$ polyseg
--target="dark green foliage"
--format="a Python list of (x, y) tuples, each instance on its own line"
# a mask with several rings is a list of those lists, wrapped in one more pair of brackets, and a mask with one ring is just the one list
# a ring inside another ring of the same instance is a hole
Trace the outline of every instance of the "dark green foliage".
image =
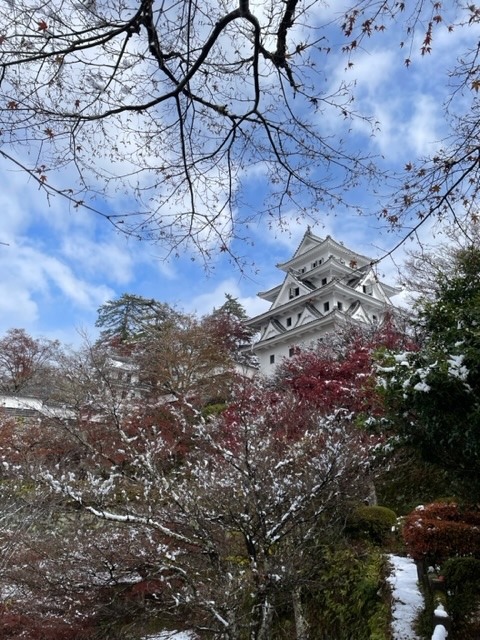
[[(469, 349), (473, 348), (476, 355), (479, 341), (479, 330), (472, 321), (476, 318), (480, 304), (480, 248), (472, 247), (458, 251), (455, 255), (455, 272), (447, 278), (444, 274), (439, 277), (435, 300), (424, 304), (420, 311), (420, 318), (427, 335), (432, 336), (432, 342), (439, 345), (453, 345), (460, 339), (468, 356)], [(471, 374), (478, 376), (480, 363), (477, 362)]]
[(246, 322), (248, 318), (245, 310), (238, 300), (229, 294), (225, 294), (226, 301), (219, 309), (215, 309), (211, 314), (203, 319), (205, 326), (212, 333), (217, 335), (225, 349), (230, 352), (236, 362), (243, 364), (255, 366), (256, 362), (256, 358), (248, 348), (254, 334), (254, 330), (248, 326)]
[(437, 497), (443, 495), (459, 494), (461, 488), (452, 479), (446, 471), (437, 465), (422, 460), (418, 452), (412, 449), (408, 451), (397, 452), (388, 467), (378, 472), (375, 484), (377, 498), (381, 504), (388, 504), (399, 515), (406, 515), (419, 504), (437, 501)]
[(380, 506), (360, 506), (355, 509), (347, 524), (347, 530), (351, 537), (365, 539), (379, 545), (387, 543), (392, 537), (392, 530), (396, 524), (397, 518), (395, 512), (388, 508)]
[(311, 640), (327, 640), (349, 638), (357, 640), (386, 640), (390, 638), (389, 627), (389, 609), (387, 593), (382, 592), (386, 568), (384, 555), (374, 550), (365, 551), (339, 545), (335, 548), (331, 547), (321, 550), (321, 555), (318, 559), (318, 571), (308, 604), (309, 618), (311, 622)]
[(213, 416), (213, 417), (217, 416), (223, 412), (227, 407), (227, 402), (217, 402), (215, 403), (210, 403), (205, 406), (202, 410), (202, 417), (206, 419)]
[(149, 299), (133, 294), (124, 293), (119, 298), (105, 302), (98, 310), (98, 317), (95, 325), (101, 329), (101, 338), (118, 343), (124, 343), (139, 337), (144, 333), (147, 328), (152, 329), (160, 327), (166, 321), (174, 318), (175, 313), (171, 307), (154, 299)]
[(473, 558), (451, 558), (442, 566), (442, 572), (445, 578), (447, 589), (447, 610), (452, 618), (452, 629), (449, 638), (463, 640), (470, 638), (478, 638), (480, 633), (480, 621), (476, 620), (478, 617), (477, 612), (480, 605), (480, 560)]
[(221, 307), (217, 310), (214, 310), (213, 315), (218, 314), (224, 314), (229, 315), (236, 318), (241, 321), (245, 321), (248, 320), (248, 316), (244, 308), (237, 298), (233, 297), (231, 294), (225, 293), (225, 301)]
[(386, 404), (393, 427), (403, 441), (417, 449), (425, 460), (434, 463), (459, 478), (471, 492), (480, 495), (480, 249), (473, 247), (457, 252), (454, 257), (455, 267), (453, 274), (439, 277), (433, 299), (418, 301), (419, 328), (424, 337), (420, 350), (404, 354), (391, 354), (383, 358), (379, 370), (385, 390)]
[(442, 568), (442, 573), (447, 581), (449, 588), (456, 589), (461, 588), (467, 584), (467, 583), (480, 589), (480, 559), (468, 557), (466, 558), (452, 558), (446, 561)]

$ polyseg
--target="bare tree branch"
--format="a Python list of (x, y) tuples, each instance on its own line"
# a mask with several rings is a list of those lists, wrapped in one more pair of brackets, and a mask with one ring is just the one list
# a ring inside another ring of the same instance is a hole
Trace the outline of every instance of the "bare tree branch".
[[(247, 0), (240, 0), (235, 9), (223, 2), (138, 0), (134, 5), (113, 0), (55, 0), (40, 7), (32, 0), (17, 0), (0, 8), (0, 123), (3, 157), (12, 160), (38, 181), (46, 195), (59, 195), (104, 217), (123, 233), (161, 243), (167, 253), (177, 254), (182, 248), (195, 249), (207, 262), (216, 251), (225, 251), (238, 261), (232, 250), (232, 240), (246, 237), (249, 223), (265, 215), (281, 222), (290, 208), (314, 219), (319, 211), (347, 204), (345, 194), (351, 186), (383, 176), (363, 150), (350, 151), (342, 141), (328, 136), (322, 124), (322, 113), (336, 111), (341, 118), (357, 119), (373, 125), (368, 115), (355, 112), (351, 86), (322, 89), (331, 43), (327, 40), (334, 23), (323, 24), (318, 20), (320, 0), (291, 0), (253, 5)], [(467, 169), (478, 143), (478, 104), (474, 94), (472, 109), (455, 122), (458, 136), (440, 157), (419, 163), (417, 180), (402, 185), (413, 199), (387, 205), (383, 218), (394, 226), (408, 224), (410, 215), (441, 216), (468, 196), (469, 203), (476, 201), (476, 191), (469, 186), (476, 175), (477, 162)], [(388, 0), (361, 0), (353, 4), (336, 26), (348, 40), (340, 47), (350, 60), (365, 39), (396, 24), (406, 34), (399, 46), (408, 51), (418, 33), (422, 35), (422, 54), (429, 53), (438, 26), (445, 20), (440, 5), (418, 2), (408, 5)], [(478, 47), (476, 42), (452, 72), (458, 86), (451, 97), (463, 90), (478, 91)], [(450, 9), (457, 26), (476, 25), (480, 18), (477, 9), (454, 3)], [(266, 199), (254, 203), (243, 195), (254, 167)], [(455, 119), (453, 100), (449, 106)]]

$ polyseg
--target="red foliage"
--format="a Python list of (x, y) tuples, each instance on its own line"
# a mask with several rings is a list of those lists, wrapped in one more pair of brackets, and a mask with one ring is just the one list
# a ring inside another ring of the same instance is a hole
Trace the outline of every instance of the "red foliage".
[(476, 510), (464, 510), (455, 504), (433, 503), (422, 507), (418, 507), (407, 517), (403, 529), (403, 537), (411, 556), (416, 560), (426, 559), (433, 563), (441, 562), (450, 557), (459, 556), (469, 556), (480, 557), (480, 512)]
[(279, 443), (283, 441), (295, 440), (312, 428), (316, 429), (318, 422), (318, 413), (313, 405), (309, 405), (293, 394), (266, 389), (244, 381), (236, 390), (235, 399), (222, 414), (221, 428), (224, 441), (228, 446), (235, 446), (235, 434), (241, 433), (237, 426), (242, 425), (255, 425), (256, 433), (274, 434)]
[(139, 600), (152, 599), (156, 600), (165, 592), (166, 588), (165, 582), (157, 579), (146, 579), (138, 582), (128, 587), (128, 588), (124, 593), (124, 598), (127, 600)]
[(362, 413), (377, 416), (382, 414), (382, 404), (377, 392), (373, 366), (373, 355), (380, 349), (394, 349), (405, 346), (405, 336), (396, 329), (393, 321), (388, 320), (373, 334), (367, 334), (354, 327), (350, 328), (349, 332), (319, 344), (316, 350), (298, 351), (294, 356), (285, 361), (279, 372), (280, 383), (293, 390), (296, 395), (326, 413), (331, 413), (339, 409), (343, 409), (349, 412)]
[(0, 411), (0, 461), (7, 463), (7, 468), (13, 465), (29, 462), (55, 464), (62, 460), (70, 460), (78, 458), (81, 447), (79, 442), (75, 439), (54, 420), (46, 419), (42, 421), (37, 418), (33, 418), (24, 422), (18, 422)]
[(62, 620), (54, 620), (32, 615), (27, 615), (10, 611), (8, 605), (0, 605), (0, 637), (5, 640), (22, 638), (24, 640), (87, 640), (92, 637), (92, 628), (86, 620), (82, 620), (78, 625), (68, 623)]
[(3, 391), (17, 392), (22, 389), (36, 377), (41, 376), (43, 369), (56, 354), (59, 347), (59, 342), (43, 339), (34, 339), (22, 329), (10, 329), (0, 341), (0, 385)]
[[(135, 405), (131, 405), (129, 414), (125, 416), (122, 422), (122, 430), (130, 438), (135, 438), (135, 452), (157, 451), (159, 462), (161, 457), (165, 460), (182, 460), (192, 448), (192, 432), (188, 420), (192, 411), (188, 408), (182, 407), (182, 421), (175, 412), (176, 405), (160, 404), (148, 406), (143, 400)], [(120, 451), (123, 447), (119, 446), (114, 455), (118, 456)]]
[(208, 317), (204, 318), (202, 322), (206, 333), (214, 343), (218, 344), (218, 348), (226, 350), (229, 353), (235, 353), (241, 345), (249, 342), (252, 332), (240, 319), (231, 314), (218, 312)]
[[(336, 424), (345, 426), (345, 412), (336, 412), (335, 419), (325, 421), (323, 414), (313, 403), (306, 402), (295, 393), (283, 390), (266, 389), (261, 385), (244, 381), (235, 391), (235, 399), (222, 414), (218, 426), (217, 441), (238, 454), (245, 444), (244, 438), (261, 441), (271, 439), (277, 455), (281, 456), (283, 451), (288, 450), (292, 443), (301, 440), (307, 433), (316, 434), (315, 446), (320, 450), (325, 446), (326, 435)], [(379, 442), (379, 437), (355, 428), (349, 437), (349, 446), (360, 455), (362, 450), (369, 450)], [(250, 435), (245, 436), (248, 430)]]
[(118, 335), (113, 335), (106, 340), (106, 344), (109, 349), (115, 354), (121, 357), (127, 357), (131, 356), (135, 351), (135, 346), (136, 346), (134, 342), (129, 342)]
[(330, 347), (322, 348), (315, 351), (302, 351), (287, 361), (283, 368), (283, 382), (300, 398), (320, 408), (326, 413), (330, 413), (340, 408), (350, 411), (366, 411), (373, 410), (376, 406), (374, 387), (371, 375), (371, 351), (362, 344), (353, 344), (339, 358)]
[(292, 375), (288, 381), (289, 385), (296, 394), (303, 399), (313, 403), (318, 407), (329, 413), (339, 408), (354, 411), (364, 411), (370, 408), (373, 403), (371, 396), (372, 385), (369, 385), (370, 365), (370, 355), (364, 348), (349, 351), (343, 359), (337, 359), (333, 353), (302, 352), (285, 366)]

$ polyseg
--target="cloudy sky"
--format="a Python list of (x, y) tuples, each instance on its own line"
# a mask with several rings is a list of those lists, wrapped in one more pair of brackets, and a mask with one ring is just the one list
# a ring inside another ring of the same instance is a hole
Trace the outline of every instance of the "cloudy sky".
[[(223, 253), (213, 258), (209, 272), (187, 252), (165, 261), (163, 247), (122, 236), (102, 218), (85, 210), (72, 208), (62, 197), (47, 198), (32, 179), (6, 160), (0, 160), (0, 334), (12, 327), (22, 327), (35, 336), (41, 335), (69, 342), (78, 342), (78, 330), (86, 330), (93, 336), (97, 309), (104, 302), (127, 292), (158, 299), (186, 311), (203, 314), (222, 304), (226, 292), (238, 298), (251, 316), (261, 312), (267, 307), (255, 294), (278, 283), (282, 275), (274, 266), (291, 256), (306, 229), (307, 222), (299, 223), (293, 210), (282, 230), (269, 227), (265, 221), (259, 221), (249, 229), (253, 243), (232, 247), (253, 266), (242, 275)], [(450, 34), (446, 28), (437, 31), (431, 55), (420, 57), (420, 41), (416, 41), (408, 56), (413, 61), (407, 69), (404, 63), (406, 53), (398, 47), (402, 34), (389, 31), (363, 43), (352, 59), (354, 66), (347, 68), (345, 55), (332, 53), (326, 71), (326, 82), (332, 86), (342, 82), (355, 83), (356, 110), (377, 119), (379, 125), (374, 136), (360, 121), (348, 125), (325, 113), (325, 133), (348, 137), (353, 148), (360, 146), (378, 156), (384, 166), (401, 168), (408, 161), (430, 153), (446, 133), (442, 105), (449, 92), (447, 71), (472, 40), (472, 29), (459, 29)], [(356, 251), (378, 258), (396, 244), (398, 238), (372, 217), (359, 217), (342, 209), (320, 216), (311, 229), (320, 236), (330, 235)], [(394, 285), (404, 249), (379, 264), (379, 274)], [(368, 209), (373, 195), (361, 188), (351, 196)], [(340, 29), (330, 32), (338, 51), (343, 43)]]

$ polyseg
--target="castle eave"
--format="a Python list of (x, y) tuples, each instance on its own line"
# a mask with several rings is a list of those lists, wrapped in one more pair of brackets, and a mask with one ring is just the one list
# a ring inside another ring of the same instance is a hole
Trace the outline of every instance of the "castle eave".
[(311, 334), (318, 334), (321, 329), (324, 333), (327, 326), (331, 326), (332, 328), (336, 325), (346, 323), (346, 315), (336, 310), (334, 310), (322, 317), (314, 320), (309, 323), (263, 340), (261, 340), (254, 344), (252, 348), (253, 352), (257, 352), (263, 349), (270, 349), (272, 345), (283, 343), (290, 343), (295, 342), (295, 338), (302, 335), (302, 338)]

